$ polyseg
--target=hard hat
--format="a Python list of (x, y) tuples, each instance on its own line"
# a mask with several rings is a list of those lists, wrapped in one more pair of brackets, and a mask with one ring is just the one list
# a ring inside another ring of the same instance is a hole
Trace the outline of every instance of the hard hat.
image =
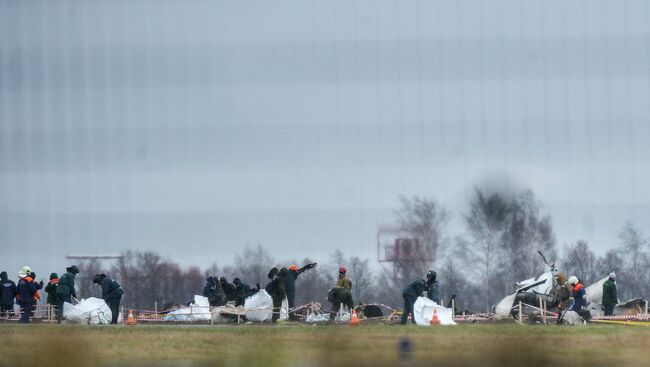
[(427, 275), (427, 279), (435, 279), (437, 277), (437, 273), (435, 271), (431, 270), (429, 271), (428, 271)]
[(343, 266), (342, 265), (339, 269), (339, 273), (346, 273), (347, 271), (347, 269)]
[(295, 265), (291, 265), (289, 268), (289, 270), (296, 271), (298, 270), (297, 266)]
[(568, 280), (569, 284), (572, 284), (573, 285), (578, 283), (578, 278), (574, 276), (571, 276)]
[(21, 270), (19, 271), (18, 276), (21, 278), (23, 278), (31, 274), (32, 272), (32, 271), (31, 267), (27, 266), (23, 266)]

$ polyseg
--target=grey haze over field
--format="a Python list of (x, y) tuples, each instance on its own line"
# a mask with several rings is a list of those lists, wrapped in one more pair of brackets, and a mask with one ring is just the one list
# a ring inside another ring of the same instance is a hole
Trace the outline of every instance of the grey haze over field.
[(65, 269), (65, 254), (105, 254), (130, 249), (152, 249), (184, 265), (228, 264), (245, 245), (263, 244), (278, 259), (310, 257), (321, 261), (338, 248), (351, 255), (374, 258), (377, 226), (392, 222), (399, 195), (433, 197), (452, 212), (449, 235), (462, 232), (461, 221), (473, 186), (501, 180), (533, 189), (552, 219), (559, 246), (585, 238), (599, 253), (618, 244), (617, 234), (626, 220), (632, 220), (647, 236), (650, 232), (650, 1), (631, 1), (136, 1), (0, 1), (0, 269), (11, 272), (28, 263), (40, 274)]

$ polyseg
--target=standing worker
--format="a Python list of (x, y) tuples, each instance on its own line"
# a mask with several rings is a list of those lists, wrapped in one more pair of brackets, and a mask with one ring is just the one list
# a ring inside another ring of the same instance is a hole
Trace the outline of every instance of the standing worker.
[(8, 317), (10, 313), (13, 313), (14, 307), (14, 300), (17, 293), (17, 288), (15, 282), (9, 279), (6, 271), (2, 271), (0, 274), (0, 317)]
[(616, 274), (612, 271), (609, 275), (608, 280), (605, 281), (603, 285), (603, 290), (602, 303), (604, 308), (605, 316), (609, 316), (613, 315), (614, 308), (618, 303), (617, 293), (616, 278)]
[(48, 294), (46, 300), (49, 307), (56, 313), (58, 307), (60, 302), (59, 297), (57, 293), (58, 283), (58, 273), (51, 273), (50, 277), (50, 281), (48, 283), (45, 288), (45, 292)]
[(36, 295), (43, 286), (43, 281), (37, 284), (31, 276), (31, 272), (26, 274), (21, 272), (19, 275), (20, 279), (17, 286), (17, 290), (22, 314), (19, 323), (29, 323), (36, 301)]
[(299, 275), (305, 271), (314, 268), (318, 263), (312, 263), (306, 265), (299, 269), (296, 265), (291, 265), (288, 270), (289, 270), (289, 275), (286, 279), (286, 284), (285, 284), (287, 296), (288, 306), (290, 310), (295, 306), (294, 301), (295, 303), (295, 283)]
[(276, 323), (280, 316), (281, 309), (282, 305), (282, 301), (286, 298), (286, 290), (285, 286), (286, 282), (286, 277), (289, 277), (288, 271), (285, 267), (280, 270), (278, 270), (276, 266), (269, 271), (268, 278), (272, 280), (265, 288), (267, 292), (272, 298), (273, 303), (272, 322)]
[(427, 285), (423, 279), (418, 279), (410, 284), (405, 288), (404, 288), (402, 296), (404, 300), (404, 307), (401, 320), (401, 324), (404, 325), (407, 323), (409, 315), (411, 316), (412, 323), (416, 324), (414, 317), (413, 308), (417, 298), (421, 296), (423, 292), (427, 289)]
[(101, 285), (102, 289), (102, 297), (105, 301), (111, 310), (112, 316), (111, 324), (117, 324), (118, 319), (120, 310), (120, 305), (121, 301), (124, 291), (120, 284), (115, 280), (108, 277), (104, 274), (97, 274), (94, 279), (93, 282), (98, 285)]
[(427, 297), (435, 302), (440, 305), (439, 288), (439, 283), (436, 279), (437, 277), (437, 273), (431, 269), (426, 275), (427, 280), (426, 281)]
[(57, 295), (59, 296), (58, 319), (59, 324), (62, 319), (64, 311), (64, 305), (66, 302), (72, 304), (72, 300), (76, 299), (75, 280), (75, 276), (80, 273), (77, 265), (73, 265), (67, 268), (66, 267), (66, 272), (59, 280), (57, 288)]
[(339, 269), (338, 279), (334, 288), (330, 290), (328, 297), (328, 301), (332, 302), (333, 308), (330, 314), (330, 321), (334, 321), (337, 313), (339, 312), (341, 305), (345, 305), (351, 311), (353, 307), (353, 302), (351, 290), (352, 290), (352, 281), (346, 276), (347, 270), (343, 265)]

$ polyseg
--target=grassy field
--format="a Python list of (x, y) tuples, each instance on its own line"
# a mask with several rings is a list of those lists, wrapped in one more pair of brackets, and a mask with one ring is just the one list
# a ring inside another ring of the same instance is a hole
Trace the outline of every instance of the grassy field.
[[(467, 324), (454, 327), (427, 327), (388, 325), (370, 325), (358, 327), (285, 325), (269, 326), (166, 326), (105, 327), (42, 325), (18, 325), (0, 324), (0, 366), (237, 366), (393, 366), (397, 365), (486, 366), (647, 366), (650, 360), (650, 328), (641, 326), (603, 325), (592, 325), (584, 327), (538, 326), (523, 326), (515, 324)], [(397, 344), (407, 337), (414, 348), (409, 356), (402, 357)]]

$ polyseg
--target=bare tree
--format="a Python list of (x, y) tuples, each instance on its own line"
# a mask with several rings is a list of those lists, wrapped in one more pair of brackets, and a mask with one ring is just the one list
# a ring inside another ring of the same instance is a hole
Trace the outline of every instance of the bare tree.
[(368, 304), (368, 299), (371, 294), (373, 283), (373, 275), (369, 265), (369, 259), (363, 260), (355, 256), (349, 259), (349, 273), (353, 283), (352, 296), (353, 294), (353, 300), (357, 303), (363, 302)]
[(554, 260), (557, 256), (555, 238), (549, 216), (541, 217), (540, 210), (540, 204), (531, 190), (524, 190), (512, 196), (508, 203), (508, 209), (506, 227), (500, 245), (502, 252), (500, 259), (501, 267), (506, 270), (505, 275), (505, 286), (510, 286), (521, 280), (537, 275), (544, 270), (544, 264), (537, 255), (539, 250), (549, 258)]
[(259, 244), (254, 248), (246, 247), (242, 254), (237, 255), (234, 262), (235, 267), (230, 269), (227, 267), (223, 269), (224, 276), (232, 278), (232, 277), (236, 276), (240, 277), (243, 281), (250, 283), (252, 285), (259, 283), (263, 286), (268, 281), (267, 276), (269, 270), (274, 266), (275, 262), (274, 258)]
[(456, 238), (456, 249), (455, 253), (461, 261), (465, 269), (470, 273), (475, 275), (480, 281), (483, 292), (483, 299), (486, 312), (491, 310), (491, 305), (496, 302), (495, 293), (493, 289), (498, 282), (493, 282), (500, 262), (499, 255), (500, 244), (506, 227), (506, 221), (509, 211), (508, 204), (500, 194), (493, 194), (487, 198), (480, 190), (475, 189), (474, 196), (470, 203), (470, 212), (463, 218), (468, 232), (468, 239), (460, 236)]
[(627, 294), (633, 297), (638, 297), (643, 295), (647, 296), (649, 291), (647, 270), (649, 263), (649, 257), (646, 248), (648, 241), (632, 222), (627, 222), (619, 234), (624, 262), (624, 270), (621, 275), (619, 282), (626, 287)]
[(597, 269), (596, 259), (596, 255), (589, 247), (587, 241), (582, 240), (578, 240), (573, 246), (565, 246), (564, 253), (564, 259), (562, 262), (562, 268), (569, 276), (572, 275), (576, 276), (584, 285), (589, 285), (598, 280), (599, 276)]

